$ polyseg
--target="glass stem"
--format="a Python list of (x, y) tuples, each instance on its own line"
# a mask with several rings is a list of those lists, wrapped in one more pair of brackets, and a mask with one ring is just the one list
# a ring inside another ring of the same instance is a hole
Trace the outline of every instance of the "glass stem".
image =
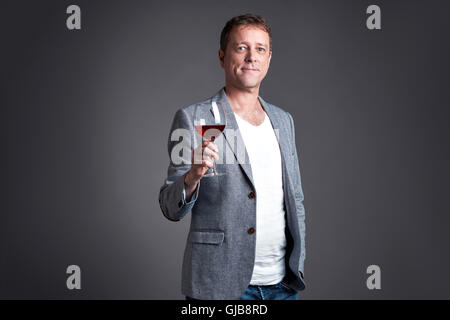
[(217, 175), (216, 166), (216, 162), (214, 158), (213, 159), (213, 174), (216, 175)]

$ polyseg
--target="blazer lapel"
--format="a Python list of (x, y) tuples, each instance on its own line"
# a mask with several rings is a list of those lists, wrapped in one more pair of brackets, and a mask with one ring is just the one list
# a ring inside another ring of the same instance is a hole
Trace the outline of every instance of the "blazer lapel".
[[(288, 147), (286, 139), (287, 135), (282, 134), (281, 130), (284, 130), (284, 126), (282, 124), (278, 113), (267, 103), (260, 97), (259, 98), (259, 99), (267, 114), (271, 122), (271, 123), (276, 135), (280, 149), (281, 157), (284, 164), (286, 154), (290, 151), (288, 151)], [(285, 138), (281, 140), (280, 139), (280, 135)]]
[[(249, 160), (248, 154), (241, 134), (233, 111), (229, 102), (226, 96), (224, 89), (223, 88), (211, 99), (222, 103), (226, 117), (226, 121), (227, 121), (225, 129), (223, 133), (229, 147), (232, 151), (235, 157), (235, 161), (239, 164), (247, 176), (252, 185), (254, 186), (254, 184), (251, 167)], [(213, 111), (211, 106), (211, 113)]]

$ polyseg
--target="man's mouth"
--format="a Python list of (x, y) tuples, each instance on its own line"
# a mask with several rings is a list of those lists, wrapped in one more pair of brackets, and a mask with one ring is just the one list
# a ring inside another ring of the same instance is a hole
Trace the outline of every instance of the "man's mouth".
[(260, 71), (256, 68), (242, 67), (244, 68), (240, 68), (244, 71)]

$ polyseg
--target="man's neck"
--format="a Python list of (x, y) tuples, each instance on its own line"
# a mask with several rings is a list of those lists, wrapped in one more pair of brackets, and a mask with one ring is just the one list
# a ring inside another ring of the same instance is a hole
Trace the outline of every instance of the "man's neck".
[(244, 90), (236, 88), (229, 86), (225, 86), (225, 92), (233, 110), (238, 113), (246, 111), (254, 110), (260, 108), (259, 99), (258, 101), (259, 91), (259, 87), (254, 89)]

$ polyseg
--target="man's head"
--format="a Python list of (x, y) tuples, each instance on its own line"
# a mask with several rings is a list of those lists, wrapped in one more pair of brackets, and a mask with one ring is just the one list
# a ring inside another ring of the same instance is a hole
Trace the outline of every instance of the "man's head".
[(236, 88), (243, 89), (259, 88), (261, 82), (267, 73), (269, 67), (272, 54), (272, 42), (271, 31), (269, 26), (264, 18), (260, 16), (251, 14), (246, 14), (229, 19), (221, 33), (219, 56), (220, 62), (225, 71), (226, 83)]

